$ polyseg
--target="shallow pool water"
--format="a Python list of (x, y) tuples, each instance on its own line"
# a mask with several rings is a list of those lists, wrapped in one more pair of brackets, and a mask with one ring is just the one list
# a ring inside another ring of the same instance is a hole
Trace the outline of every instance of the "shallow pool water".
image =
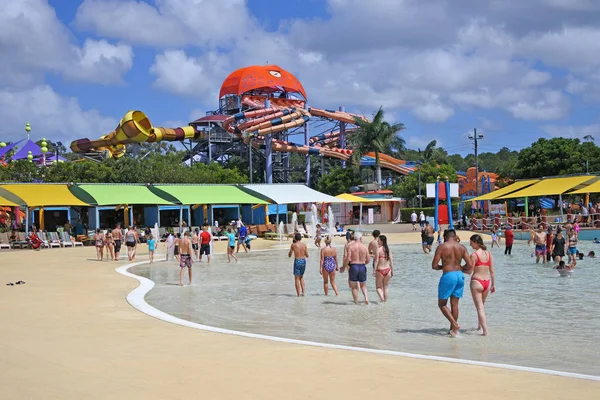
[[(157, 309), (186, 320), (216, 327), (282, 337), (346, 345), (551, 369), (600, 376), (600, 347), (597, 343), (597, 336), (600, 331), (600, 259), (586, 259), (580, 262), (570, 278), (561, 277), (551, 266), (536, 265), (528, 246), (516, 243), (511, 257), (504, 256), (503, 249), (494, 249), (497, 279), (497, 293), (489, 295), (486, 307), (490, 336), (484, 338), (476, 333), (477, 317), (466, 279), (465, 295), (460, 304), (461, 337), (453, 340), (447, 337), (448, 324), (437, 307), (437, 285), (441, 272), (431, 270), (431, 256), (422, 254), (418, 245), (401, 245), (391, 246), (395, 261), (395, 274), (390, 283), (390, 300), (384, 304), (379, 303), (375, 290), (373, 277), (369, 276), (368, 285), (371, 305), (353, 305), (346, 274), (338, 274), (339, 296), (324, 296), (318, 265), (318, 250), (312, 247), (305, 277), (307, 297), (296, 298), (292, 273), (292, 264), (284, 249), (240, 254), (240, 264), (227, 264), (225, 255), (217, 255), (210, 265), (195, 263), (193, 285), (179, 287), (179, 266), (173, 262), (135, 267), (129, 271), (154, 281), (157, 285), (146, 296), (146, 301)], [(585, 253), (599, 245), (584, 244), (582, 249)]]

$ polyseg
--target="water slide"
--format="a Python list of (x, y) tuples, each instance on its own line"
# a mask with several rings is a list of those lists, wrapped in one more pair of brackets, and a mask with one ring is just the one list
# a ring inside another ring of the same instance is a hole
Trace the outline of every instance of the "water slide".
[[(284, 98), (271, 98), (269, 107), (264, 107), (264, 98), (259, 96), (244, 96), (241, 103), (253, 109), (237, 113), (227, 118), (223, 123), (223, 129), (247, 143), (251, 142), (254, 148), (265, 148), (265, 135), (276, 133), (304, 125), (314, 116), (347, 123), (354, 124), (357, 118), (367, 121), (365, 117), (345, 112), (313, 108), (305, 109), (304, 101)], [(153, 127), (146, 115), (140, 111), (128, 111), (114, 131), (96, 140), (79, 139), (72, 142), (70, 148), (74, 153), (83, 153), (91, 151), (108, 151), (113, 159), (124, 156), (127, 144), (147, 142), (195, 140), (204, 137), (204, 133), (191, 126), (174, 128)], [(272, 140), (272, 150), (279, 152), (292, 152), (302, 154), (318, 155), (348, 161), (352, 158), (353, 151), (336, 147), (341, 136), (341, 132), (333, 132), (312, 137), (309, 145), (298, 144), (279, 140)], [(382, 167), (407, 175), (411, 171), (405, 167), (403, 161), (381, 154), (380, 158)], [(349, 128), (345, 133), (350, 134), (357, 128)]]

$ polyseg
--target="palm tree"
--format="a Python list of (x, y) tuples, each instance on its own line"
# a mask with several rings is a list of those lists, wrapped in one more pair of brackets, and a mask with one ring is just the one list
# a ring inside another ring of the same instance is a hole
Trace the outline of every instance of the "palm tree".
[(419, 156), (419, 161), (425, 162), (429, 162), (433, 160), (434, 159), (437, 142), (436, 140), (431, 140), (433, 141), (429, 142), (423, 151), (419, 148), (418, 150)]
[(356, 118), (355, 123), (358, 127), (357, 131), (348, 138), (354, 150), (353, 156), (359, 163), (361, 155), (371, 152), (375, 152), (376, 179), (377, 183), (381, 186), (381, 168), (379, 155), (389, 149), (393, 144), (398, 145), (402, 144), (401, 138), (397, 137), (397, 133), (405, 129), (404, 124), (400, 123), (390, 124), (384, 120), (384, 111), (381, 106), (370, 122)]

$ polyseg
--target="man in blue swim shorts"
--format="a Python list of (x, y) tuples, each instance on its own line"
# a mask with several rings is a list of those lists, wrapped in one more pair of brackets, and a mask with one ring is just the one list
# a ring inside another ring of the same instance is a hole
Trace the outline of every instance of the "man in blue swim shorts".
[(369, 304), (368, 297), (368, 293), (366, 285), (367, 277), (367, 266), (370, 262), (370, 258), (368, 248), (361, 242), (362, 234), (355, 231), (353, 241), (348, 244), (345, 252), (345, 256), (343, 266), (340, 272), (344, 271), (347, 266), (349, 269), (349, 281), (352, 292), (353, 299), (355, 304), (358, 304), (358, 295), (359, 287), (362, 292), (365, 300), (365, 304)]
[[(449, 229), (444, 232), (444, 243), (437, 247), (432, 264), (433, 270), (442, 270), (443, 274), (439, 281), (438, 290), (438, 305), (443, 315), (447, 318), (450, 323), (450, 336), (454, 337), (458, 337), (460, 327), (458, 323), (459, 310), (458, 307), (459, 299), (463, 297), (464, 283), (464, 277), (463, 272), (468, 274), (472, 273), (473, 265), (466, 248), (458, 242), (455, 230)], [(447, 307), (448, 299), (450, 299), (451, 308)], [(465, 260), (465, 264), (461, 265), (461, 260)]]
[(298, 297), (305, 296), (305, 284), (303, 276), (305, 272), (306, 266), (306, 258), (308, 258), (308, 252), (306, 244), (302, 243), (302, 236), (300, 233), (296, 233), (294, 239), (294, 243), (292, 244), (287, 257), (292, 257), (294, 254), (294, 260), (293, 271), (295, 283), (296, 292)]

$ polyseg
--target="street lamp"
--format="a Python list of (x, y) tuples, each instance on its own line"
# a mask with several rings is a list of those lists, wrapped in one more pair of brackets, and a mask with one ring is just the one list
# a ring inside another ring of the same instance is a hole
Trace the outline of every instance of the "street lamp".
[(416, 161), (415, 163), (419, 165), (418, 170), (418, 196), (417, 196), (419, 199), (419, 207), (422, 208), (422, 204), (421, 185), (421, 174), (420, 170), (423, 163), (420, 161)]

